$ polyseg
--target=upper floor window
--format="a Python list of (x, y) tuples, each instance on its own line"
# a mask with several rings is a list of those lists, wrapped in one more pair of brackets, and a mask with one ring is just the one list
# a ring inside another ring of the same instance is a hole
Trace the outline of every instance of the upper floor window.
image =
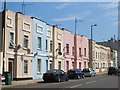
[(8, 16), (7, 19), (7, 25), (8, 27), (12, 27), (12, 18)]
[(72, 47), (72, 56), (74, 56), (74, 47)]
[(10, 32), (10, 47), (11, 47), (15, 44), (14, 41), (14, 33), (12, 32)]
[(38, 49), (42, 49), (42, 41), (41, 37), (38, 37)]
[(48, 40), (46, 40), (46, 52), (48, 49)]
[(66, 53), (68, 56), (69, 52), (69, 44), (66, 44)]
[(58, 43), (58, 52), (61, 52), (61, 43)]
[(84, 56), (86, 56), (86, 48), (84, 48)]
[(58, 40), (62, 40), (62, 36), (59, 32), (57, 35)]
[(79, 56), (83, 55), (81, 53), (81, 48), (79, 48)]
[(47, 36), (50, 37), (51, 37), (51, 30), (50, 32), (48, 28), (47, 31)]
[(43, 31), (43, 27), (42, 26), (37, 24), (37, 33), (41, 33), (42, 35)]
[(53, 42), (51, 40), (50, 42), (50, 52), (52, 52), (53, 46)]
[(29, 37), (26, 35), (24, 35), (24, 43), (23, 47), (28, 48)]
[(31, 32), (30, 31), (31, 27), (30, 24), (24, 21), (23, 22), (23, 30)]

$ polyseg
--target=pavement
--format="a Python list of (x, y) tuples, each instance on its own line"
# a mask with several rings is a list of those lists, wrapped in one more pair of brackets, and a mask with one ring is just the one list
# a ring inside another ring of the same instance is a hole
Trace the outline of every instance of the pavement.
[(23, 80), (15, 81), (13, 80), (11, 85), (5, 85), (5, 82), (2, 82), (0, 85), (2, 85), (2, 88), (7, 88), (20, 85), (25, 85), (35, 83), (43, 81), (43, 79), (37, 79), (35, 80)]
[[(3, 88), (7, 88), (15, 86), (22, 85), (33, 84), (38, 82), (42, 82), (44, 80), (42, 79), (37, 79), (35, 80), (23, 80), (15, 81), (13, 80), (11, 85), (5, 85), (5, 82), (0, 83), (0, 84), (2, 87)], [(106, 73), (99, 73), (95, 75), (101, 75)]]

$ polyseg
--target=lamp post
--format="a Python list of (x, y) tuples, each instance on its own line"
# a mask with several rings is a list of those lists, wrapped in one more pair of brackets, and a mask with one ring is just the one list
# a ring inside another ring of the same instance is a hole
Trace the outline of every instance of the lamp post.
[(93, 68), (93, 63), (92, 65), (93, 61), (93, 50), (92, 52), (93, 48), (92, 50), (93, 46), (92, 48), (93, 35), (93, 27), (98, 25), (96, 24), (92, 25), (91, 26), (91, 36), (90, 45), (91, 49), (90, 47), (91, 51), (90, 49), (91, 53), (90, 51), (91, 55), (90, 56), (91, 58), (89, 67)]
[(77, 68), (77, 36), (76, 32), (77, 28), (77, 23), (78, 21), (83, 22), (83, 21), (77, 18), (75, 18), (75, 30), (74, 43), (74, 49), (75, 47), (74, 53), (75, 51), (74, 58), (74, 68)]

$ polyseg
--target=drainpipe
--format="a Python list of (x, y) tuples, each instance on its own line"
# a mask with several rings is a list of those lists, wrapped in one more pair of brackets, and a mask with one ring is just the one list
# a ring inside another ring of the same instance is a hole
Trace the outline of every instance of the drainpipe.
[(5, 25), (6, 19), (5, 21), (6, 17), (6, 0), (4, 0), (4, 10), (2, 14), (2, 18), (3, 20), (2, 19), (3, 23), (2, 21), (3, 26), (2, 24), (3, 34), (3, 45), (2, 43), (3, 47), (3, 69), (2, 67), (3, 71), (2, 69), (3, 75), (5, 71), (5, 29), (6, 23)]
[(55, 69), (55, 26), (53, 24), (52, 29), (53, 30), (52, 33), (53, 31), (52, 36), (53, 44), (53, 48), (52, 52), (53, 56), (52, 67), (52, 69)]

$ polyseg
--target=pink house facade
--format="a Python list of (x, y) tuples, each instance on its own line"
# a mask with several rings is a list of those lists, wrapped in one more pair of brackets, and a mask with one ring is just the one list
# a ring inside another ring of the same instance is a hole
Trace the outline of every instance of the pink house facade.
[(74, 59), (74, 34), (69, 31), (65, 30), (64, 31), (64, 36), (63, 34), (64, 38), (64, 41), (63, 39), (64, 44), (63, 42), (64, 46), (63, 50), (64, 64), (64, 71), (66, 71), (70, 69), (73, 69)]
[(77, 62), (76, 60), (77, 65), (76, 63), (76, 68), (85, 69), (83, 68), (88, 68), (89, 58), (89, 49), (88, 38), (84, 36), (77, 35), (76, 38), (76, 47), (77, 49), (76, 56)]

